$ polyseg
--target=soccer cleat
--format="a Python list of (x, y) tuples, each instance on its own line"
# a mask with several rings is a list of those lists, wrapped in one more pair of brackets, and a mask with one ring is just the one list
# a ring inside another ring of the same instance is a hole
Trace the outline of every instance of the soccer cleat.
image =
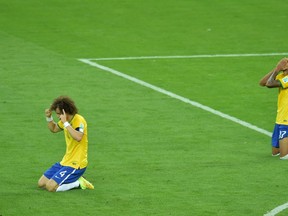
[(279, 156), (281, 154), (279, 153), (275, 154), (272, 154), (273, 157)]
[(89, 189), (94, 189), (94, 187), (92, 183), (91, 183), (83, 177), (82, 176), (78, 179), (81, 189), (83, 189), (84, 190), (88, 188)]
[(288, 160), (288, 154), (282, 157), (280, 157), (280, 160)]

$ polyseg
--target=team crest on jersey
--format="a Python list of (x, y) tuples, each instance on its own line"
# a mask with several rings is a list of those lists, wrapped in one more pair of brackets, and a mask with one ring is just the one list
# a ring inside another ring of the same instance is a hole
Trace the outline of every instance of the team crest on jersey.
[(82, 123), (80, 123), (79, 131), (83, 133), (84, 131), (84, 124)]
[(287, 76), (285, 77), (281, 80), (285, 83), (287, 83), (288, 81), (288, 77)]

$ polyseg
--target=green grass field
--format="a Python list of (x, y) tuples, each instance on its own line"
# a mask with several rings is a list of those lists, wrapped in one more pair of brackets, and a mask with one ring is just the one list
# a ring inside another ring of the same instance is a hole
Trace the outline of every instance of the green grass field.
[[(74, 0), (69, 1), (1, 0), (0, 5), (0, 118), (2, 140), (0, 147), (1, 160), (0, 216), (29, 215), (45, 216), (82, 215), (114, 216), (123, 215), (224, 216), (263, 215), (288, 201), (287, 190), (288, 163), (270, 156), (270, 137), (238, 124), (107, 72), (80, 62), (80, 58), (134, 57), (143, 56), (188, 56), (192, 55), (286, 53), (288, 4), (284, 0), (270, 1), (243, 0), (239, 1), (148, 0), (108, 0), (104, 1)], [(100, 64), (129, 75), (257, 126), (271, 132), (274, 125), (278, 89), (259, 88), (258, 82), (261, 77), (272, 69), (282, 56), (266, 56), (215, 58), (179, 58), (94, 61)], [(60, 193), (50, 193), (37, 188), (37, 181), (46, 169), (62, 158), (65, 150), (63, 134), (53, 134), (48, 131), (44, 111), (58, 95), (69, 95), (74, 99), (81, 113), (87, 120), (89, 127), (89, 165), (85, 175), (95, 186), (95, 190), (76, 190)], [(276, 215), (288, 215), (286, 209)]]

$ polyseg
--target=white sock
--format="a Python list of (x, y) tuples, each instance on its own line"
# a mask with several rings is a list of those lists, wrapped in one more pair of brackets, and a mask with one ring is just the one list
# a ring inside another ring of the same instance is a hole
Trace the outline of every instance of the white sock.
[(65, 184), (63, 184), (57, 188), (56, 192), (66, 191), (71, 189), (79, 187), (80, 184), (78, 180), (76, 181), (71, 183)]
[(288, 160), (288, 154), (282, 157), (279, 158), (282, 160)]

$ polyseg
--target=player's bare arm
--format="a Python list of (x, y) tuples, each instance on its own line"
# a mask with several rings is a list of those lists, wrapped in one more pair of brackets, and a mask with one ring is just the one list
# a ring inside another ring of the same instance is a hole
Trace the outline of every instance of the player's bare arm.
[(280, 72), (275, 69), (268, 79), (265, 86), (269, 87), (267, 88), (271, 88), (280, 87), (281, 85), (281, 84), (279, 80), (276, 80), (276, 77), (278, 74)]
[(50, 109), (46, 109), (45, 112), (46, 118), (48, 123), (48, 127), (51, 132), (55, 133), (60, 131), (62, 130), (58, 127), (56, 122), (54, 122), (52, 115), (52, 111)]
[(280, 87), (281, 85), (280, 81), (276, 80), (275, 79), (277, 75), (280, 71), (283, 71), (285, 74), (288, 68), (288, 58), (284, 58), (280, 60), (274, 69), (267, 74), (261, 79), (259, 83), (261, 86), (265, 86), (269, 88), (271, 88)]
[(260, 86), (266, 86), (266, 84), (269, 78), (274, 71), (273, 69), (272, 71), (271, 71), (264, 76), (260, 81), (260, 83), (259, 81)]
[(82, 140), (84, 134), (83, 133), (78, 131), (71, 127), (72, 126), (68, 123), (69, 121), (73, 117), (68, 114), (67, 115), (65, 111), (63, 108), (62, 113), (59, 117), (63, 123), (67, 130), (69, 132), (73, 139), (74, 139), (79, 142)]

